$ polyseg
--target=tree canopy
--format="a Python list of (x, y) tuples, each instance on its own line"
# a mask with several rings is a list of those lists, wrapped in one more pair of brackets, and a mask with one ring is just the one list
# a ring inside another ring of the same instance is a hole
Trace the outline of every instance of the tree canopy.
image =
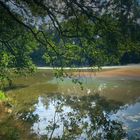
[(69, 66), (95, 66), (99, 66), (118, 63), (129, 56), (134, 55), (140, 60), (140, 4), (139, 0), (69, 0), (4, 0), (0, 0), (0, 73), (0, 81), (10, 81), (11, 67), (13, 73), (28, 72), (34, 71), (34, 65), (31, 57), (33, 52), (40, 49), (44, 51), (41, 54), (49, 66), (58, 66), (62, 67)]

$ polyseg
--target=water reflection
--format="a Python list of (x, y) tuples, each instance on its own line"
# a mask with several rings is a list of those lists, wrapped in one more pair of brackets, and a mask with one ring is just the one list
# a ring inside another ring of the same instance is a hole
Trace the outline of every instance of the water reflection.
[[(22, 88), (16, 88), (13, 90), (8, 90), (9, 97), (13, 98), (13, 112), (15, 120), (13, 118), (7, 121), (2, 121), (0, 116), (0, 139), (5, 140), (12, 140), (11, 137), (15, 131), (13, 126), (16, 124), (15, 126), (18, 130), (19, 136), (21, 140), (35, 140), (42, 139), (40, 140), (53, 139), (90, 140), (93, 139), (98, 140), (120, 140), (124, 138), (129, 139), (140, 139), (140, 85), (140, 80), (127, 79), (99, 78), (82, 78), (84, 89), (82, 91), (78, 84), (73, 84), (69, 78), (64, 79), (64, 81), (57, 80), (50, 75), (50, 77), (42, 72), (41, 72), (36, 75), (27, 79), (22, 78), (15, 81), (15, 85), (29, 85)], [(7, 130), (3, 129), (7, 123), (9, 123), (6, 128)], [(11, 131), (11, 135), (9, 133), (9, 127)], [(17, 134), (13, 136), (17, 138)]]
[(117, 101), (125, 103), (123, 104), (131, 103), (135, 100), (140, 97), (140, 79), (134, 79), (136, 80), (130, 79), (128, 81), (126, 77), (123, 81), (121, 78), (116, 79), (118, 78), (114, 77), (116, 78), (101, 78), (89, 77), (87, 78), (79, 78), (79, 79), (83, 84), (84, 89), (82, 91), (79, 85), (75, 85), (69, 78), (65, 78), (64, 81), (64, 82), (59, 79), (53, 78), (53, 80), (49, 81), (50, 83), (59, 85), (58, 86), (58, 91), (62, 93), (69, 95), (71, 94), (80, 95), (85, 95), (85, 92), (87, 95), (91, 95), (93, 93), (98, 93), (102, 96), (107, 97), (105, 98)]
[(135, 138), (139, 139), (140, 137), (140, 104), (137, 99), (137, 102), (130, 105), (126, 104), (126, 105), (120, 108), (116, 114), (113, 114), (109, 117), (114, 120), (119, 119), (124, 123), (123, 126), (124, 124), (124, 128), (127, 132), (129, 136), (129, 139), (131, 136), (131, 139), (137, 139)]
[[(109, 100), (108, 101), (104, 98), (97, 95), (79, 97), (75, 96), (64, 96), (57, 94), (57, 95), (41, 97), (38, 98), (38, 102), (35, 106), (35, 110), (32, 114), (33, 116), (37, 116), (35, 121), (32, 125), (31, 129), (32, 133), (36, 133), (39, 137), (45, 137), (49, 139), (55, 138), (68, 139), (120, 139), (125, 137), (126, 136), (121, 123), (120, 122), (116, 120), (112, 120), (109, 116), (109, 114), (111, 114), (115, 113), (119, 109), (122, 104), (120, 102), (116, 102)], [(28, 113), (28, 117), (30, 117), (29, 115)]]

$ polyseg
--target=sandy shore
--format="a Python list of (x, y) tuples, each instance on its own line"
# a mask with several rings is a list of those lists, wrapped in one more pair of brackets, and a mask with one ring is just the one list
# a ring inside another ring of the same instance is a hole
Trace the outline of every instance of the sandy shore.
[[(72, 69), (73, 70), (77, 72), (72, 72), (73, 75), (77, 76), (81, 76), (90, 77), (88, 76), (94, 77), (92, 76), (101, 77), (119, 77), (117, 76), (122, 77), (133, 77), (140, 78), (140, 64), (138, 64), (134, 65), (136, 64), (132, 65), (118, 66), (106, 66), (102, 67), (102, 69), (103, 70), (96, 72), (91, 71), (91, 67), (85, 67), (71, 68), (67, 67), (62, 69), (68, 70)], [(39, 67), (37, 68), (43, 70), (47, 69), (45, 70), (49, 70), (54, 69), (51, 67)], [(56, 69), (61, 69), (59, 68), (55, 68)]]
[(126, 67), (111, 69), (104, 70), (104, 69), (98, 72), (89, 72), (85, 71), (84, 73), (84, 71), (80, 72), (75, 72), (72, 74), (79, 76), (77, 75), (81, 76), (90, 77), (88, 76), (94, 77), (92, 76), (99, 77), (133, 77), (140, 78), (140, 67), (136, 67), (130, 66), (132, 67)]
[[(102, 69), (112, 69), (125, 68), (139, 68), (140, 70), (140, 64), (132, 64), (130, 65), (116, 66), (103, 66)], [(93, 68), (94, 67), (71, 67), (73, 68), (69, 67), (65, 67), (62, 69), (67, 70), (72, 70), (70, 69), (75, 70), (89, 70)], [(61, 69), (61, 67), (37, 67), (37, 69), (42, 70), (48, 70), (57, 69)], [(98, 69), (96, 66), (95, 69)]]

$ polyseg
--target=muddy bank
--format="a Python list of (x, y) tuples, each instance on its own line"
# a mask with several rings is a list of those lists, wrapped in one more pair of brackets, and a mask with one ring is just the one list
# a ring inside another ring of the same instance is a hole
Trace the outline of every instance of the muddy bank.
[(92, 77), (129, 77), (140, 78), (140, 67), (125, 67), (123, 68), (112, 69), (104, 70), (104, 69), (100, 71), (96, 72), (89, 72), (85, 71), (79, 72), (74, 72), (72, 73), (76, 76), (83, 76), (87, 77), (91, 76)]

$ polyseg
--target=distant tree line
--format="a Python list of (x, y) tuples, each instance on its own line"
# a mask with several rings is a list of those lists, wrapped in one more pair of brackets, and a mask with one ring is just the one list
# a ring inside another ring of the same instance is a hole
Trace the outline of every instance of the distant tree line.
[[(102, 66), (109, 65), (118, 65), (133, 64), (139, 64), (140, 62), (140, 53), (135, 51), (130, 51), (132, 52), (128, 52), (124, 53), (122, 57), (120, 58), (118, 63), (117, 63), (106, 62), (102, 63)], [(51, 66), (51, 64), (46, 62), (44, 58), (42, 57), (44, 54), (44, 50), (45, 49), (41, 48), (37, 50), (31, 54), (31, 59), (32, 57), (33, 63), (37, 66)], [(71, 67), (70, 66), (72, 65), (77, 66), (91, 66), (90, 63), (91, 60), (89, 59), (88, 61), (88, 57), (85, 56), (86, 61), (87, 62), (83, 64), (83, 65), (76, 60), (71, 63), (71, 64), (65, 66)], [(57, 66), (61, 66), (60, 65), (56, 63), (55, 65)], [(83, 57), (82, 55), (79, 57)]]

